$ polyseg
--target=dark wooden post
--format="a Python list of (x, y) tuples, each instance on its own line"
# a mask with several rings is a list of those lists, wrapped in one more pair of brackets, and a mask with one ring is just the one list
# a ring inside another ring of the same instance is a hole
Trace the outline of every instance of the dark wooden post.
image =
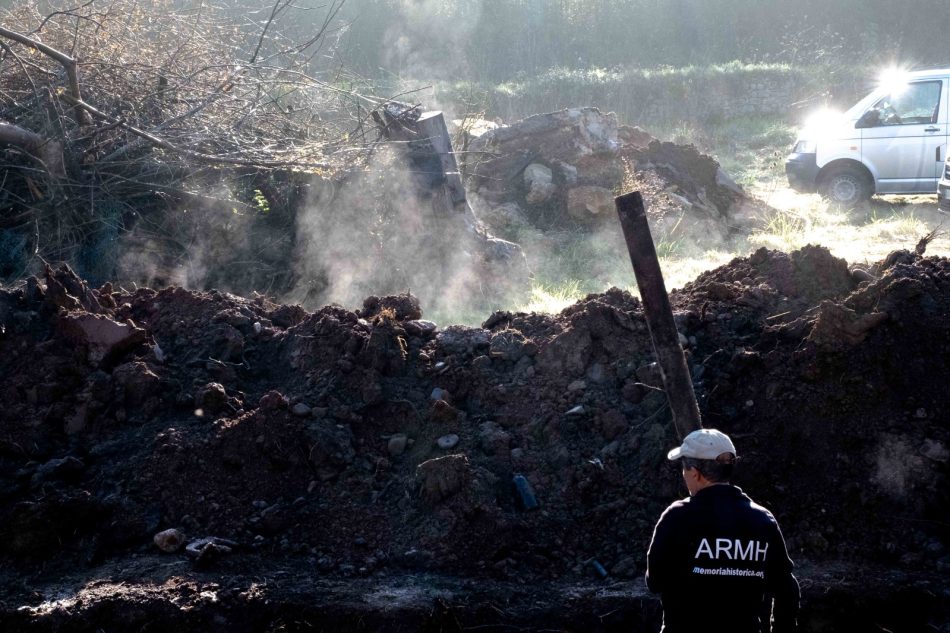
[(372, 113), (375, 121), (386, 138), (403, 144), (405, 153), (420, 191), (431, 197), (435, 218), (449, 218), (456, 215), (463, 216), (474, 225), (474, 217), (467, 203), (465, 190), (442, 111), (423, 112), (418, 108), (396, 102), (392, 102)]
[(672, 410), (674, 426), (680, 439), (692, 431), (702, 428), (701, 419), (694, 392), (691, 378), (673, 318), (672, 309), (665, 286), (646, 216), (643, 201), (640, 192), (633, 192), (615, 198), (615, 203), (637, 282), (649, 331), (661, 371), (664, 387)]
[(473, 290), (482, 293), (486, 291), (480, 281), (485, 274), (492, 276), (492, 292), (506, 293), (507, 289), (525, 286), (531, 275), (522, 249), (516, 244), (493, 237), (479, 226), (474, 212), (469, 204), (443, 113), (439, 111), (422, 111), (421, 107), (390, 101), (371, 113), (382, 136), (398, 144), (401, 148), (420, 196), (432, 210), (427, 217), (427, 230), (438, 239), (432, 240), (438, 254), (430, 259), (444, 262), (446, 276), (457, 263), (457, 256), (461, 250), (475, 255), (474, 264), (479, 267), (478, 284), (473, 286)]
[(416, 122), (417, 130), (421, 138), (425, 139), (431, 144), (431, 148), (438, 157), (445, 180), (444, 184), (448, 191), (450, 200), (454, 208), (466, 204), (466, 193), (462, 183), (457, 162), (442, 111), (430, 111), (422, 114)]

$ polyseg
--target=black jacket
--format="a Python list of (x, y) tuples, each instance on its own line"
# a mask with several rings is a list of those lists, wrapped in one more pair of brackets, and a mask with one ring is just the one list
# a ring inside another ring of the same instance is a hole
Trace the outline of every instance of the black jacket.
[(753, 502), (737, 486), (720, 484), (706, 487), (693, 496), (673, 503), (662, 514), (656, 526), (648, 554), (646, 581), (650, 590), (661, 594), (664, 613), (663, 633), (707, 631), (729, 631), (733, 633), (759, 633), (769, 630), (767, 596), (773, 597), (772, 628), (773, 633), (784, 633), (795, 630), (800, 597), (799, 586), (792, 572), (793, 567), (777, 522), (769, 511)]

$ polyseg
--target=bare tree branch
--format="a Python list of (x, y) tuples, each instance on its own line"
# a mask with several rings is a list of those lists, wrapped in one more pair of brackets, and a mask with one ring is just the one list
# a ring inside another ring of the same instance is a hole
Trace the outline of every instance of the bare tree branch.
[(101, 27), (100, 23), (93, 20), (87, 16), (78, 16), (75, 12), (81, 9), (87, 8), (93, 4), (95, 0), (88, 0), (85, 4), (69, 9), (61, 11), (56, 11), (46, 16), (40, 24), (32, 33), (38, 33), (43, 29), (47, 22), (56, 16), (61, 15), (67, 15), (89, 20)]
[[(215, 0), (188, 3), (132, 0), (57, 0), (51, 15), (39, 15), (36, 3), (20, 2), (0, 19), (0, 122), (0, 147), (11, 160), (9, 169), (1, 169), (0, 215), (17, 218), (17, 230), (37, 226), (36, 249), (46, 257), (68, 257), (87, 246), (89, 238), (108, 224), (110, 233), (137, 230), (155, 220), (154, 234), (183, 235), (187, 229), (165, 211), (195, 205), (195, 195), (209, 196), (200, 206), (209, 213), (246, 206), (248, 187), (261, 179), (273, 184), (275, 193), (289, 200), (303, 193), (296, 187), (310, 176), (291, 172), (338, 173), (365, 160), (351, 125), (381, 100), (346, 89), (347, 85), (366, 85), (345, 75), (323, 75), (309, 55), (333, 44), (324, 40), (339, 22), (337, 10), (344, 0), (327, 0), (328, 14), (298, 20), (294, 0), (269, 0), (256, 15), (232, 12), (233, 4)], [(203, 222), (202, 212), (187, 217)]]
[(56, 176), (65, 176), (65, 167), (63, 157), (63, 148), (62, 143), (47, 139), (32, 131), (0, 120), (0, 143), (16, 146), (22, 149), (41, 162), (50, 174)]
[[(240, 68), (238, 72), (233, 76), (229, 77), (210, 95), (203, 101), (194, 107), (184, 113), (173, 118), (165, 121), (154, 128), (151, 132), (153, 134), (171, 125), (183, 121), (196, 115), (209, 106), (226, 92), (232, 88), (237, 76), (242, 72)], [(103, 162), (110, 162), (145, 144), (148, 140), (141, 136), (135, 141), (119, 148), (102, 159)]]
[(263, 28), (254, 52), (249, 61), (250, 64), (254, 64), (262, 46), (267, 32), (272, 23), (275, 19), (289, 4), (291, 0), (277, 0), (266, 23)]
[(271, 160), (243, 159), (212, 155), (194, 151), (186, 148), (179, 147), (168, 141), (109, 116), (92, 106), (84, 102), (75, 100), (70, 96), (64, 95), (65, 99), (74, 105), (82, 108), (98, 118), (121, 127), (153, 144), (154, 145), (189, 158), (203, 162), (269, 168), (300, 166), (315, 168), (326, 168), (330, 166), (326, 163), (312, 163), (293, 160)]
[[(25, 35), (0, 26), (0, 36), (6, 37), (36, 50), (60, 63), (66, 71), (72, 96), (78, 101), (82, 100), (77, 68), (77, 63), (74, 58)], [(81, 125), (88, 125), (92, 123), (91, 117), (81, 109), (77, 108), (77, 117)]]

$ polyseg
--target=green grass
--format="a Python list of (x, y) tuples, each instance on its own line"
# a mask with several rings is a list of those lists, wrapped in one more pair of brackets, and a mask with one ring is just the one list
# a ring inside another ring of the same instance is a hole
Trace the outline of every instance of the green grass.
[(558, 284), (537, 281), (532, 284), (527, 301), (516, 308), (517, 311), (530, 312), (557, 313), (573, 303), (586, 294), (582, 289), (584, 282), (576, 279), (567, 279)]

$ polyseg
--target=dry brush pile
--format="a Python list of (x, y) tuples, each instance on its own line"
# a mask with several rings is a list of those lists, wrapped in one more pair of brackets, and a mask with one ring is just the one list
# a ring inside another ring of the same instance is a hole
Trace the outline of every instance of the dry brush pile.
[[(42, 259), (74, 261), (91, 278), (109, 277), (113, 242), (138, 225), (140, 242), (153, 238), (185, 249), (197, 223), (224, 225), (230, 216), (260, 215), (281, 207), (297, 192), (293, 173), (331, 172), (341, 163), (336, 152), (350, 143), (370, 100), (341, 87), (349, 82), (341, 71), (328, 72), (340, 1), (331, 1), (318, 18), (282, 0), (262, 10), (196, 2), (190, 9), (168, 0), (114, 0), (73, 6), (53, 2), (41, 12), (36, 2), (22, 1), (4, 13), (0, 30), (0, 147), (3, 163), (3, 185), (0, 194), (0, 276), (13, 279), (38, 269)], [(155, 211), (213, 209), (227, 214), (164, 215)]]

